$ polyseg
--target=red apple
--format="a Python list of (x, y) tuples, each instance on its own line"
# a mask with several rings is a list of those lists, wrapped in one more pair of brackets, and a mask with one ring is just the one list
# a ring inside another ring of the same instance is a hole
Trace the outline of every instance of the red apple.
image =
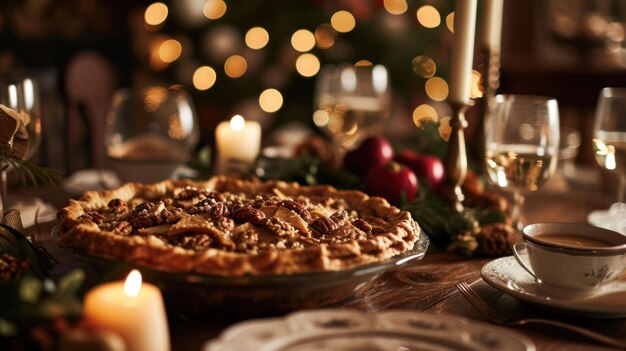
[(420, 178), (427, 184), (430, 189), (436, 189), (444, 182), (444, 167), (442, 161), (435, 156), (426, 154), (419, 154), (411, 150), (403, 150), (394, 157), (394, 160), (403, 164), (409, 167), (414, 171), (418, 178)]
[(402, 200), (408, 202), (414, 199), (418, 190), (419, 185), (415, 173), (408, 167), (393, 161), (373, 167), (368, 173), (366, 181), (366, 191), (372, 196), (379, 196), (384, 198), (392, 204), (397, 206), (401, 205)]
[(384, 164), (392, 159), (394, 152), (392, 147), (388, 140), (381, 136), (371, 136), (367, 138), (356, 148), (347, 152), (344, 159), (343, 164), (345, 169), (357, 175), (363, 176), (367, 174), (374, 166)]

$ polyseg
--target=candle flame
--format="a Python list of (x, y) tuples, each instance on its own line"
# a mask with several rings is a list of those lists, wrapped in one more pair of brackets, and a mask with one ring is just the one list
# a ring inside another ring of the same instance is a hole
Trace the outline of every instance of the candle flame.
[(127, 296), (132, 297), (136, 297), (139, 293), (141, 286), (142, 282), (142, 278), (141, 274), (138, 270), (134, 269), (129, 274), (126, 279), (124, 286), (124, 291)]
[(243, 129), (245, 125), (245, 121), (244, 118), (240, 115), (236, 115), (232, 117), (230, 121), (230, 126), (233, 130), (238, 131), (244, 130)]

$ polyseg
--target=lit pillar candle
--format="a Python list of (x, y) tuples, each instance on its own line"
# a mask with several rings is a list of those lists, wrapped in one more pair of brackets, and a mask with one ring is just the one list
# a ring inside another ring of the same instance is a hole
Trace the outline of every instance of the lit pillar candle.
[(468, 104), (470, 101), (470, 91), (474, 46), (477, 0), (455, 0), (454, 23), (454, 40), (451, 61), (451, 71), (450, 94), (449, 99), (454, 102)]
[(480, 40), (479, 44), (483, 47), (493, 49), (500, 49), (501, 45), (502, 18), (503, 14), (503, 0), (484, 0), (483, 17)]
[(259, 154), (261, 143), (261, 127), (259, 123), (255, 121), (246, 121), (241, 115), (236, 115), (229, 121), (224, 121), (218, 124), (215, 133), (217, 152), (217, 173), (238, 173), (247, 171)]
[(169, 333), (166, 315), (162, 297), (160, 290), (153, 285), (141, 282), (141, 275), (137, 270), (133, 270), (124, 282), (116, 282), (108, 283), (95, 287), (86, 294), (84, 302), (84, 316), (91, 323), (97, 327), (115, 332), (124, 339), (127, 351), (170, 351)]

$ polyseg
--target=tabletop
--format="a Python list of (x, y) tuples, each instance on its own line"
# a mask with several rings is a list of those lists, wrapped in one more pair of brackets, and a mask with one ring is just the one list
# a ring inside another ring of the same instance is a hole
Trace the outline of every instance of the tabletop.
[[(444, 252), (429, 251), (422, 260), (415, 262), (400, 269), (384, 273), (348, 299), (329, 307), (348, 307), (370, 312), (377, 312), (400, 308), (442, 314), (452, 314), (483, 322), (488, 321), (473, 308), (457, 290), (455, 284), (462, 280), (473, 286), (488, 303), (511, 316), (540, 317), (563, 321), (592, 329), (626, 341), (626, 318), (616, 319), (597, 319), (585, 317), (575, 317), (548, 311), (501, 292), (483, 281), (480, 275), (481, 267), (495, 258), (491, 257), (468, 258)], [(584, 223), (589, 212), (596, 209), (605, 209), (611, 204), (614, 194), (603, 192), (598, 185), (569, 180), (561, 184), (555, 183), (540, 193), (529, 194), (523, 210), (528, 223), (547, 221), (577, 222)], [(215, 315), (197, 319), (167, 309), (173, 350), (200, 350), (203, 344), (215, 337), (228, 326), (247, 318), (247, 316)], [(514, 328), (534, 341), (538, 350), (607, 350), (611, 349), (583, 337), (553, 328), (526, 326)], [(49, 234), (54, 223), (49, 221), (27, 229), (61, 262), (54, 270), (60, 274), (76, 265), (72, 254), (57, 247), (51, 239)], [(56, 192), (49, 194), (51, 201), (60, 207), (69, 195)], [(44, 191), (41, 197), (47, 198)]]

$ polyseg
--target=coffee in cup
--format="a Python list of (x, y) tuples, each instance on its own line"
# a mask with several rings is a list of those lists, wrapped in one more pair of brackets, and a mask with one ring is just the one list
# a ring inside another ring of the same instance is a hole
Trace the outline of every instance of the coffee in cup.
[[(524, 242), (513, 245), (514, 254), (519, 264), (536, 279), (547, 292), (574, 294), (590, 294), (602, 286), (614, 280), (626, 271), (626, 236), (613, 231), (585, 224), (573, 223), (537, 223), (526, 226), (523, 230), (522, 234)], [(528, 264), (522, 258), (522, 253), (525, 249), (528, 255)]]

